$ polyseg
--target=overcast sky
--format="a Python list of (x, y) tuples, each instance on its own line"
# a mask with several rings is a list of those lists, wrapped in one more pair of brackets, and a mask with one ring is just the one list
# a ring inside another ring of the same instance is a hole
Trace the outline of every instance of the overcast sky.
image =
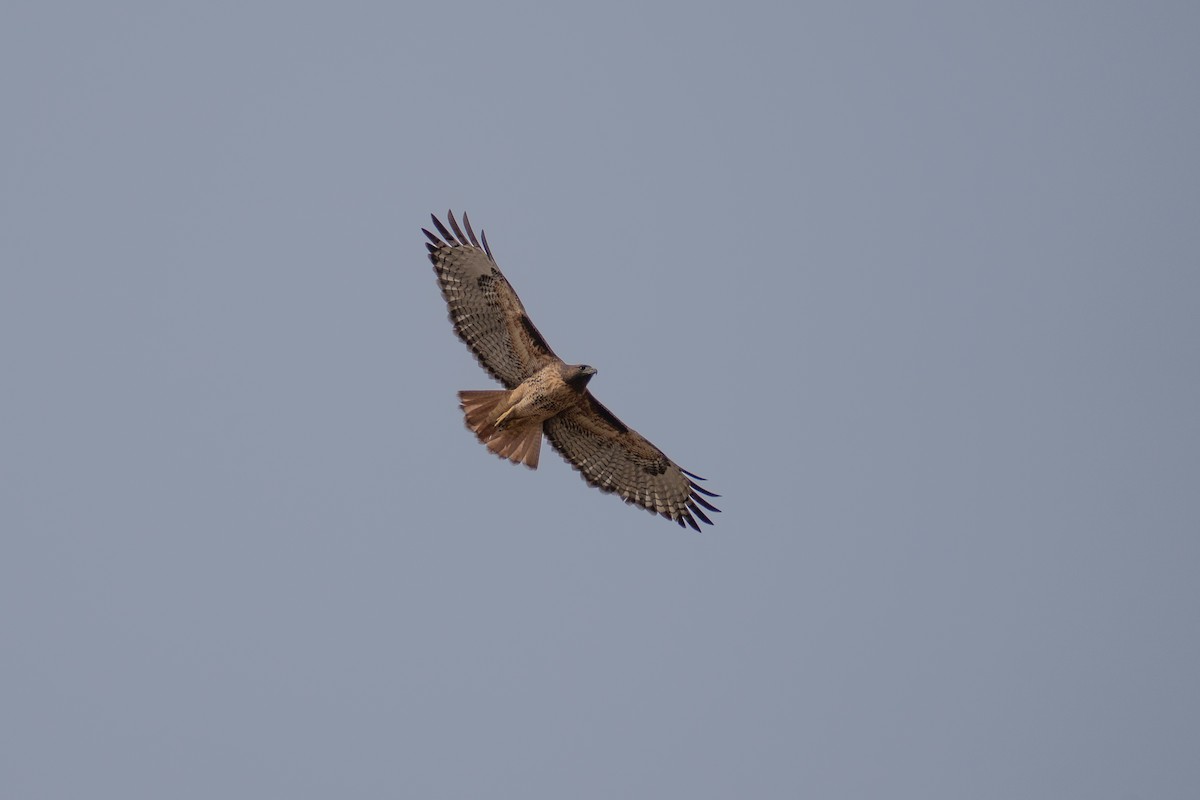
[[(17, 3), (0, 10), (0, 793), (9, 798), (915, 798), (1191, 800), (1200, 785), (1200, 59), (1193, 3), (297, 3)], [(592, 490), (547, 448), (536, 474), (496, 460), (464, 429), (454, 392), (494, 386), (452, 332), (418, 229), (449, 208), (469, 211), (541, 331), (561, 357), (599, 368), (591, 390), (617, 414), (722, 495), (716, 526), (697, 535)]]

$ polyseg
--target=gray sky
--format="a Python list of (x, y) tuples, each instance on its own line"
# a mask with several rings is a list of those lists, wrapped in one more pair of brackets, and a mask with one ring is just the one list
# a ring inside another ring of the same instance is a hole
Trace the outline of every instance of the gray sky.
[[(1196, 6), (1186, 3), (660, 4), (8, 3), (0, 14), (0, 367), (0, 782), (10, 798), (412, 797), (417, 798), (1193, 798), (1200, 781), (1200, 379), (1200, 114)], [(594, 491), (548, 450), (537, 474), (499, 462), (464, 431), (454, 392), (493, 385), (453, 335), (418, 230), (446, 208), (468, 211), (557, 353), (599, 367), (591, 389), (616, 413), (723, 495), (717, 526), (694, 535)]]

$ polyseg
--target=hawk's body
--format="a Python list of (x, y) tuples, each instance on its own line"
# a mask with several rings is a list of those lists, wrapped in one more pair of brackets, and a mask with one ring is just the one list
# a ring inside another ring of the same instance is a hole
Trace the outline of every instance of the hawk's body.
[(543, 432), (558, 452), (594, 486), (677, 522), (699, 530), (696, 519), (712, 524), (703, 509), (719, 511), (701, 495), (717, 496), (695, 484), (699, 477), (680, 468), (645, 438), (626, 426), (594, 398), (586, 387), (596, 370), (586, 365), (567, 365), (555, 355), (527, 315), (517, 295), (498, 268), (485, 238), (479, 241), (464, 214), (465, 233), (450, 212), (450, 231), (434, 216), (433, 222), (441, 236), (422, 229), (431, 242), (427, 246), (456, 331), (486, 370), (507, 388), (503, 390), (459, 392), (467, 425), (491, 451), (514, 462), (537, 468)]
[(487, 391), (461, 391), (459, 395), (468, 426), (489, 449), (501, 456), (536, 469), (539, 457), (543, 423), (579, 402), (587, 382), (596, 371), (590, 367), (567, 365), (560, 362), (548, 364), (511, 390)]

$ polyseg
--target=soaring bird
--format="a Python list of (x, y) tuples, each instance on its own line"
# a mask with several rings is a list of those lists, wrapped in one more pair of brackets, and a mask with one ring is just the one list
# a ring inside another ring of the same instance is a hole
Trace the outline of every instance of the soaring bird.
[(530, 319), (515, 291), (500, 270), (483, 233), (477, 238), (465, 212), (460, 226), (452, 212), (448, 212), (449, 229), (435, 216), (431, 216), (437, 233), (422, 229), (429, 242), (425, 243), (456, 332), (488, 373), (506, 388), (458, 392), (467, 426), (490, 451), (505, 459), (537, 469), (543, 435), (588, 484), (699, 532), (697, 520), (712, 525), (705, 511), (719, 512), (705, 497), (719, 497), (696, 483), (704, 479), (678, 466), (653, 444), (613, 415), (586, 387), (597, 371), (587, 364), (567, 364), (555, 354)]

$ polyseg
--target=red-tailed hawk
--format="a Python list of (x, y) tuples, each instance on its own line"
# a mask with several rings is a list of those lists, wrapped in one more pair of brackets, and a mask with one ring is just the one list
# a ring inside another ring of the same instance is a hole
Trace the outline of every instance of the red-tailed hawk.
[(596, 370), (586, 365), (568, 365), (556, 356), (527, 315), (517, 295), (498, 268), (484, 234), (478, 240), (465, 213), (462, 229), (449, 211), (449, 231), (435, 215), (432, 220), (440, 236), (424, 229), (429, 253), (456, 332), (476, 356), (482, 367), (507, 388), (503, 390), (458, 392), (467, 426), (490, 451), (513, 462), (537, 468), (543, 432), (557, 451), (591, 485), (698, 531), (697, 519), (712, 525), (704, 510), (720, 511), (704, 498), (718, 496), (695, 483), (704, 479), (679, 467), (649, 441), (624, 424), (585, 389)]

